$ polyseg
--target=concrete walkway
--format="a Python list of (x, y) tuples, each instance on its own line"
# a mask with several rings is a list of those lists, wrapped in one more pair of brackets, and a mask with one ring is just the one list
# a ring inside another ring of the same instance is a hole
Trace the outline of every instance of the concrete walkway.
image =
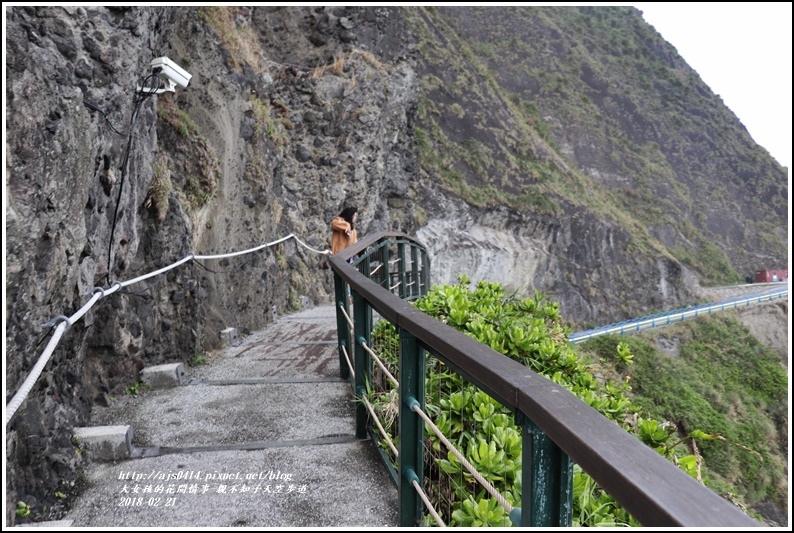
[(131, 425), (134, 458), (114, 463), (90, 463), (85, 473), (86, 486), (65, 518), (74, 527), (354, 527), (397, 527), (397, 491), (372, 442), (355, 439), (353, 398), (349, 384), (339, 378), (334, 309), (327, 305), (280, 318), (267, 329), (237, 340), (237, 344), (209, 357), (209, 365), (186, 368), (186, 385), (165, 389), (145, 390), (138, 396), (126, 396), (93, 413), (92, 426)]

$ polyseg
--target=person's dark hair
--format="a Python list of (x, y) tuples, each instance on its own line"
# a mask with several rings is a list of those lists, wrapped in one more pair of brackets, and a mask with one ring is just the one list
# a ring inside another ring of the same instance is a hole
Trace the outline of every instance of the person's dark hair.
[(356, 207), (345, 207), (339, 216), (344, 219), (350, 224), (352, 229), (354, 227), (353, 220), (353, 215), (358, 212)]

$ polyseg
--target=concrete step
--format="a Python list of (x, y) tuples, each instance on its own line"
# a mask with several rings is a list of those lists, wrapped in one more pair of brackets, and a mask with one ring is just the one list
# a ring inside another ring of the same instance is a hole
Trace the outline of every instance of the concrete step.
[(64, 518), (73, 522), (73, 527), (150, 527), (154, 528), (187, 527), (341, 527), (352, 528), (397, 526), (397, 492), (373, 442), (355, 438), (354, 403), (349, 381), (339, 379), (339, 359), (336, 347), (334, 307), (329, 306), (281, 317), (267, 329), (238, 339), (237, 345), (229, 344), (217, 353), (207, 354), (208, 365), (187, 368), (180, 385), (142, 391), (138, 396), (125, 396), (92, 413), (92, 423), (98, 426), (135, 428), (129, 457), (111, 462), (89, 461), (84, 471), (85, 485)]

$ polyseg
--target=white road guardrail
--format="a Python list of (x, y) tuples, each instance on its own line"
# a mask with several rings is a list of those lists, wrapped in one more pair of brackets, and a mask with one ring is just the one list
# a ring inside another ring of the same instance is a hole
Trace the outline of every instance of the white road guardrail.
[(569, 335), (569, 341), (574, 344), (580, 343), (600, 335), (611, 334), (624, 334), (638, 332), (642, 330), (664, 326), (716, 312), (765, 303), (777, 300), (788, 299), (788, 285), (782, 288), (775, 288), (762, 293), (758, 293), (748, 296), (735, 297), (718, 302), (666, 312), (651, 316), (613, 324), (579, 332)]

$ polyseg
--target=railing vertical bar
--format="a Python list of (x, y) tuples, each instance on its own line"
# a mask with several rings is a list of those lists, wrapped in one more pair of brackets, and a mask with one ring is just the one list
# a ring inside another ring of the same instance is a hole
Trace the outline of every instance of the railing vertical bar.
[(371, 257), (369, 253), (363, 256), (360, 266), (361, 271), (367, 278), (371, 279)]
[(430, 286), (430, 259), (428, 253), (422, 253), (422, 269), (421, 273), (422, 281), (422, 289), (421, 293), (423, 296), (427, 294), (429, 290)]
[(411, 245), (410, 249), (411, 251), (411, 274), (410, 297), (413, 298), (419, 296), (419, 269), (418, 250), (415, 245)]
[(364, 440), (367, 436), (367, 427), (369, 414), (362, 400), (367, 394), (366, 386), (371, 382), (371, 362), (369, 353), (364, 349), (363, 342), (369, 345), (372, 327), (372, 312), (371, 308), (364, 298), (357, 292), (353, 290), (353, 306), (356, 341), (355, 346), (355, 360), (354, 364), (355, 374), (355, 395), (357, 399), (356, 416), (356, 437)]
[(572, 527), (572, 481), (573, 465), (571, 459), (536, 425), (526, 417), (521, 417), (524, 430), (522, 442), (522, 494), (521, 527)]
[(385, 245), (387, 254), (385, 259), (389, 262), (386, 263), (387, 269), (387, 276), (385, 288), (389, 291), (389, 287), (392, 283), (393, 272), (392, 274), (393, 267), (392, 262), (393, 264), (396, 249), (392, 242), (388, 241)]
[(400, 282), (399, 291), (399, 296), (402, 300), (406, 298), (406, 266), (405, 245), (403, 241), (399, 241), (397, 246), (398, 250), (398, 256), (399, 260), (398, 265), (399, 284)]
[(414, 335), (404, 329), (399, 329), (400, 347), (399, 370), (400, 381), (399, 394), (399, 453), (398, 457), (399, 471), (399, 527), (411, 527), (420, 525), (422, 520), (422, 501), (412, 485), (412, 479), (417, 475), (419, 485), (423, 486), (424, 465), (423, 460), (424, 424), (420, 416), (414, 411), (412, 406), (417, 403), (424, 410), (425, 388), (425, 352)]
[(574, 464), (572, 459), (561, 449), (555, 445), (559, 460), (557, 465), (559, 476), (559, 481), (558, 485), (559, 489), (557, 504), (558, 514), (558, 527), (572, 527), (573, 511), (573, 480)]
[(350, 379), (350, 372), (345, 360), (345, 356), (342, 347), (345, 346), (350, 346), (347, 321), (345, 317), (342, 313), (342, 307), (347, 308), (347, 284), (340, 275), (334, 272), (334, 280), (336, 308), (338, 346), (340, 370), (340, 377), (343, 379)]
[(389, 287), (389, 245), (385, 243), (380, 243), (378, 249), (378, 260), (382, 266), (378, 272), (378, 282), (381, 287)]

